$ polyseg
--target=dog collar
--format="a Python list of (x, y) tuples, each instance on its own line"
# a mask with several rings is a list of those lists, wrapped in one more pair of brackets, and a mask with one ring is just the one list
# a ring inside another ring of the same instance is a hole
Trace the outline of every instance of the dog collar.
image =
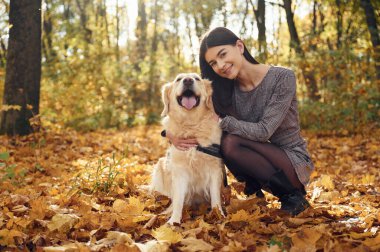
[(222, 158), (222, 156), (220, 150), (220, 145), (216, 144), (213, 144), (207, 147), (203, 147), (199, 145), (195, 149), (199, 151), (215, 157)]

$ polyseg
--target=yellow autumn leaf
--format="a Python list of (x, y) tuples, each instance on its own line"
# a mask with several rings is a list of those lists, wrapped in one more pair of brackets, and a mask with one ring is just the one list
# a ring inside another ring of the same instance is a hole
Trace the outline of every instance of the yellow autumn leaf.
[(127, 209), (127, 210), (131, 212), (131, 214), (136, 214), (138, 215), (142, 213), (145, 207), (145, 204), (139, 198), (135, 197), (132, 197), (128, 198), (129, 205)]
[(78, 244), (73, 243), (69, 243), (61, 246), (52, 246), (44, 247), (43, 250), (45, 252), (67, 252), (78, 251), (82, 252), (89, 251), (91, 250), (85, 248), (84, 247), (80, 248), (81, 246)]
[(322, 175), (320, 180), (321, 186), (328, 190), (334, 190), (335, 186), (333, 181), (331, 177), (328, 175)]
[(122, 213), (126, 211), (128, 204), (126, 201), (120, 199), (116, 199), (113, 204), (113, 206), (112, 206), (115, 211), (115, 212), (120, 213)]
[(30, 217), (33, 219), (44, 219), (45, 216), (47, 212), (47, 204), (46, 200), (42, 197), (30, 201), (31, 210), (30, 213)]
[(180, 241), (181, 244), (185, 246), (180, 249), (182, 249), (187, 252), (204, 251), (211, 251), (215, 248), (212, 245), (200, 239), (197, 239), (193, 237), (189, 237)]
[(318, 201), (321, 202), (329, 202), (342, 199), (341, 198), (341, 194), (337, 191), (332, 191), (324, 192), (325, 191), (321, 192), (318, 198)]
[(350, 236), (354, 239), (360, 239), (365, 237), (369, 237), (373, 236), (373, 233), (371, 232), (358, 233), (354, 232), (350, 232)]
[(134, 241), (132, 239), (130, 234), (117, 231), (111, 231), (107, 232), (107, 239), (111, 240), (115, 240), (116, 243), (123, 244), (127, 243), (128, 244), (133, 244)]
[(374, 250), (380, 248), (380, 233), (374, 238), (368, 238), (362, 243), (365, 245), (369, 247)]
[(182, 240), (183, 238), (181, 234), (174, 231), (169, 226), (165, 225), (162, 226), (152, 231), (152, 236), (156, 238), (158, 241), (162, 241), (172, 243), (176, 243)]
[(15, 241), (14, 238), (17, 237), (24, 239), (28, 238), (27, 237), (27, 235), (17, 230), (13, 230), (3, 229), (1, 230), (0, 231), (0, 245), (4, 246), (8, 246), (15, 245)]
[(66, 232), (71, 228), (79, 221), (79, 217), (74, 214), (56, 214), (52, 219), (50, 223), (47, 224), (48, 229), (51, 231), (57, 230), (60, 232)]
[(255, 221), (256, 220), (260, 217), (259, 212), (260, 214), (260, 210), (258, 209), (252, 213), (249, 213), (243, 209), (242, 209), (237, 212), (233, 214), (230, 216), (230, 220), (231, 222), (238, 221), (242, 221), (250, 223)]
[(239, 211), (235, 213), (230, 216), (230, 221), (244, 221), (248, 222), (251, 217), (248, 212), (242, 209), (240, 210)]
[(361, 182), (362, 184), (367, 185), (371, 185), (375, 183), (375, 177), (376, 179), (375, 175), (367, 174), (366, 174), (362, 177)]
[(326, 227), (322, 225), (314, 227), (302, 229), (291, 237), (293, 245), (291, 249), (290, 248), (290, 252), (316, 251), (317, 247), (316, 242), (321, 238), (325, 228)]
[(159, 242), (155, 240), (151, 240), (145, 243), (135, 243), (134, 245), (138, 247), (140, 250), (141, 251), (148, 252), (153, 251), (151, 252), (169, 251), (169, 244), (161, 242)]
[(301, 225), (305, 223), (310, 222), (314, 220), (314, 218), (289, 218), (288, 221), (289, 222), (292, 224), (296, 225), (297, 226)]
[(145, 206), (146, 205), (141, 202), (141, 200), (136, 197), (130, 197), (126, 201), (118, 199), (115, 200), (113, 204), (113, 209), (118, 213), (124, 216), (129, 216), (127, 215), (136, 216), (140, 215), (143, 213)]

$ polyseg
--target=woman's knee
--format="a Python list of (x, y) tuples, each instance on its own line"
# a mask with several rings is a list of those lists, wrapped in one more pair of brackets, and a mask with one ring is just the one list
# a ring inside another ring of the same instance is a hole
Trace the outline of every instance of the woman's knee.
[(223, 136), (221, 140), (221, 151), (223, 155), (224, 158), (229, 160), (234, 159), (238, 150), (239, 144), (239, 137), (235, 135), (229, 134), (225, 133), (227, 134), (223, 134)]

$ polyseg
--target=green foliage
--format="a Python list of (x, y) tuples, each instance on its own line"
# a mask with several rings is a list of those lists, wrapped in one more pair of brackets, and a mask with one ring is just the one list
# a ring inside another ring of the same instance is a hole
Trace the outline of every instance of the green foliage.
[[(102, 158), (99, 158), (98, 161), (96, 168), (96, 172), (93, 178), (89, 177), (87, 180), (92, 182), (92, 192), (104, 192), (108, 193), (112, 189), (115, 184), (115, 181), (117, 177), (122, 173), (119, 171), (121, 162), (123, 161), (124, 157), (122, 157), (116, 160), (115, 155), (113, 152), (112, 159), (110, 160)], [(91, 172), (88, 173), (91, 174)]]
[(285, 249), (291, 246), (291, 238), (287, 236), (281, 237), (279, 237), (275, 235), (271, 237), (271, 238), (267, 243), (269, 247), (272, 247), (277, 245), (281, 252), (282, 251), (288, 251)]
[(0, 155), (0, 160), (5, 161), (7, 161), (8, 160), (10, 156), (8, 152), (1, 152)]
[(25, 175), (27, 171), (24, 169), (20, 171), (16, 171), (16, 164), (9, 164), (10, 153), (6, 152), (0, 152), (0, 174), (2, 174), (2, 176), (0, 179), (0, 181), (10, 180), (13, 184), (18, 184), (20, 183), (22, 178), (26, 176)]
[(357, 88), (352, 92), (346, 92), (339, 95), (332, 103), (318, 102), (313, 102), (309, 101), (305, 102), (300, 105), (300, 120), (302, 128), (316, 130), (324, 130), (341, 131), (345, 130), (349, 132), (358, 132), (364, 127), (374, 123), (380, 126), (380, 92), (372, 88), (363, 88)]

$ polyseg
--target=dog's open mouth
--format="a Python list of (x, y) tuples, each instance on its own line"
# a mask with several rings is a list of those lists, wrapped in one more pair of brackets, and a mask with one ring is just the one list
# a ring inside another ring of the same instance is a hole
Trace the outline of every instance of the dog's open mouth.
[(192, 90), (188, 89), (181, 94), (181, 95), (177, 97), (177, 101), (179, 105), (187, 109), (187, 110), (191, 110), (193, 108), (198, 106), (200, 102), (200, 97), (195, 94)]

